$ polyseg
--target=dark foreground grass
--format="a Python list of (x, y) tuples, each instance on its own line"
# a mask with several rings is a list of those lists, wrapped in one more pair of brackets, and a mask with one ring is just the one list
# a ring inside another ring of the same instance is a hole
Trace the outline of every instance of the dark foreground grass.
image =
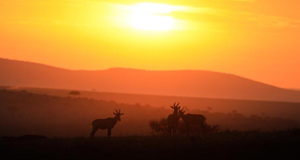
[(1, 156), (6, 159), (22, 159), (26, 158), (33, 159), (117, 159), (182, 159), (186, 160), (191, 159), (253, 159), (298, 159), (300, 156), (300, 129), (294, 129), (290, 130), (269, 132), (251, 131), (246, 132), (230, 131), (191, 137), (181, 136), (172, 137), (158, 136), (137, 136), (115, 137), (108, 138), (104, 137), (98, 138), (91, 140), (85, 137), (71, 138), (51, 138), (47, 139), (42, 137), (32, 138), (33, 137), (13, 138), (1, 138), (0, 148)]

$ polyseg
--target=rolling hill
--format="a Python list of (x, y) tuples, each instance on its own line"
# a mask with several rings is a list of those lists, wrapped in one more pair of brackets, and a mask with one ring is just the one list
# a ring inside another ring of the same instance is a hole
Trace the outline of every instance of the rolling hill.
[(40, 88), (54, 88), (78, 90), (95, 90), (103, 92), (128, 93), (138, 94), (159, 95), (179, 96), (184, 97), (198, 97), (211, 98), (234, 99), (260, 100), (273, 101), (279, 101), (300, 102), (300, 91), (284, 89), (234, 75), (208, 71), (194, 70), (160, 71), (154, 71), (133, 69), (115, 68), (104, 70), (93, 71), (79, 70), (70, 70), (58, 68), (41, 64), (5, 59), (0, 59), (0, 85), (5, 86), (42, 87)]

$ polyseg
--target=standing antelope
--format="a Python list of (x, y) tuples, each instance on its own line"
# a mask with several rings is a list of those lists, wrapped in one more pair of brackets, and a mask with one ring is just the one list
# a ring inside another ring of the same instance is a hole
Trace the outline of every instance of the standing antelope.
[(189, 126), (192, 125), (200, 125), (200, 126), (203, 131), (203, 135), (205, 132), (205, 123), (206, 119), (205, 116), (197, 114), (184, 114), (185, 112), (183, 107), (181, 110), (179, 108), (179, 117), (182, 118), (187, 127), (187, 134), (189, 137)]
[(171, 136), (176, 134), (177, 126), (178, 126), (178, 122), (180, 118), (178, 112), (178, 110), (180, 110), (179, 102), (176, 106), (176, 101), (173, 106), (169, 106), (174, 110), (172, 115), (171, 113), (167, 118), (168, 126), (169, 131)]
[(111, 135), (111, 131), (112, 129), (116, 124), (118, 120), (121, 121), (120, 116), (124, 114), (125, 113), (121, 113), (120, 108), (119, 111), (115, 110), (116, 112), (115, 114), (114, 112), (112, 113), (116, 116), (114, 118), (98, 119), (94, 120), (91, 124), (92, 126), (92, 132), (90, 134), (90, 138), (94, 138), (94, 134), (96, 133), (98, 129), (108, 129), (108, 137), (112, 136)]

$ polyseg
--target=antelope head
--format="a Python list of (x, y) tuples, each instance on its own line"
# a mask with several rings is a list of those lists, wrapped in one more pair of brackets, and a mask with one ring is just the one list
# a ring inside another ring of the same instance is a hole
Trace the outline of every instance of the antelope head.
[(124, 114), (125, 113), (121, 113), (120, 108), (119, 111), (115, 109), (116, 113), (114, 112), (112, 113), (116, 116), (117, 120), (121, 121), (120, 116)]
[(176, 106), (176, 102), (172, 105), (174, 106), (170, 106), (173, 110), (174, 108), (174, 112), (178, 112), (176, 111), (180, 110), (179, 101)]
[(179, 117), (180, 117), (184, 116), (185, 110), (184, 112), (184, 107), (181, 109), (179, 109)]

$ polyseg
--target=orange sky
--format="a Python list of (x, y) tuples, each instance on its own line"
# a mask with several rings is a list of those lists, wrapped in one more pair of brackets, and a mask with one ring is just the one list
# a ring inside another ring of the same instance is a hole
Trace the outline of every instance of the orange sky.
[[(112, 0), (108, 1), (92, 0), (10, 0), (0, 2), (0, 57), (4, 58), (36, 62), (64, 68), (94, 70), (118, 67), (158, 70), (170, 70), (187, 69), (208, 70), (234, 74), (281, 87), (292, 88), (300, 88), (300, 47), (299, 43), (300, 31), (300, 0), (290, 0), (285, 2), (281, 0), (168, 0), (151, 0), (145, 1), (123, 0)], [(147, 2), (167, 4), (175, 8), (172, 12), (163, 15), (170, 16), (174, 19), (173, 26), (169, 31), (160, 31), (138, 30), (133, 27), (131, 23), (133, 6), (139, 2)]]

